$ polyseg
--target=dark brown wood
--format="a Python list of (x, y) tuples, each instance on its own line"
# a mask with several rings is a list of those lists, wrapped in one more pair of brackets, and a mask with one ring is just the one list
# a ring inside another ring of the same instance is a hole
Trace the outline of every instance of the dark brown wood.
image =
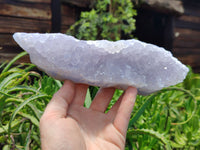
[(70, 27), (70, 25), (63, 25), (61, 29), (61, 33), (66, 33), (67, 31)]
[(34, 19), (16, 18), (12, 17), (8, 17), (0, 16), (0, 33), (6, 33), (23, 32), (50, 32), (51, 28), (51, 22), (47, 20)]
[(65, 32), (69, 29), (70, 25), (74, 24), (76, 20), (77, 15), (76, 10), (78, 8), (74, 7), (64, 4), (62, 4), (61, 7), (61, 32), (63, 33), (67, 33)]
[(187, 15), (183, 15), (179, 17), (179, 20), (181, 20), (194, 23), (199, 23), (200, 25), (200, 17)]
[(70, 26), (68, 25), (72, 25), (76, 20), (75, 17), (76, 19), (76, 12), (75, 8), (67, 6), (68, 5), (62, 5), (61, 9), (62, 19), (61, 18), (62, 22), (62, 26), (65, 25)]
[(6, 45), (9, 46), (17, 45), (13, 39), (12, 34), (2, 34), (1, 32), (0, 37), (0, 46)]
[(177, 56), (181, 56), (188, 57), (186, 56), (192, 54), (195, 55), (200, 55), (200, 48), (187, 48), (183, 47), (185, 48), (174, 48), (173, 50), (173, 54)]
[(200, 17), (200, 8), (199, 10), (200, 6), (200, 3), (199, 2), (195, 2), (187, 1), (189, 2), (184, 2), (184, 13), (185, 15), (194, 16)]
[(200, 35), (200, 31), (192, 30), (189, 28), (179, 28), (175, 27), (174, 30), (175, 35), (177, 33), (179, 33), (179, 36), (184, 35), (184, 36), (188, 36), (188, 38), (195, 37), (193, 36), (199, 37)]
[[(19, 53), (23, 51), (15, 42), (13, 39), (13, 33), (18, 32), (50, 32), (51, 28), (51, 7), (50, 9), (51, 0), (16, 0), (18, 1), (12, 0), (1, 0), (0, 3), (0, 63), (2, 63), (5, 61), (10, 61), (15, 56)], [(26, 56), (24, 57), (15, 63), (24, 62), (30, 62), (29, 58), (30, 57)]]
[[(191, 38), (192, 39), (184, 38), (176, 38), (174, 41), (174, 42), (173, 46), (177, 48), (200, 48), (200, 44), (198, 39), (196, 38), (197, 39)], [(195, 40), (192, 40), (193, 39)]]
[(75, 5), (79, 7), (88, 7), (91, 3), (91, 2), (95, 0), (61, 0), (64, 2)]
[(19, 53), (23, 51), (23, 49), (17, 45), (1, 45), (0, 48), (0, 52), (1, 54), (6, 53)]
[[(0, 53), (0, 64), (6, 62), (8, 62), (13, 59), (17, 54), (18, 56), (18, 53)], [(25, 56), (16, 61), (14, 64), (18, 64), (23, 62), (24, 63), (30, 63), (30, 59), (28, 55), (26, 56)]]
[[(1, 0), (0, 3), (0, 63), (11, 60), (12, 58), (22, 51), (23, 51), (15, 42), (12, 37), (14, 32), (38, 32), (43, 33), (52, 31), (52, 17), (51, 0), (17, 0), (19, 1), (11, 0)], [(61, 4), (61, 14), (59, 14), (62, 20), (61, 25), (60, 23), (61, 28), (60, 32), (66, 33), (66, 32), (70, 25), (74, 23), (77, 16), (77, 7), (71, 7), (73, 6), (66, 3)], [(27, 56), (19, 60), (18, 63), (21, 62), (30, 62), (29, 57)], [(54, 19), (56, 16), (56, 14), (54, 14)]]
[(174, 47), (179, 48), (188, 48), (188, 53), (192, 52), (190, 50), (191, 48), (195, 48), (198, 49), (198, 47), (200, 52), (200, 45), (199, 41), (193, 42), (195, 41), (184, 40), (180, 40), (176, 39), (174, 42)]
[(200, 66), (200, 54), (198, 55), (187, 55), (187, 57), (181, 56), (177, 56), (180, 60), (181, 61), (186, 64), (188, 65), (195, 66)]
[(51, 11), (48, 5), (47, 6), (42, 8), (43, 9), (33, 8), (35, 7), (30, 8), (22, 6), (18, 6), (7, 4), (0, 3), (0, 15), (16, 17), (34, 18), (41, 19), (45, 19), (50, 20), (51, 18)]
[(199, 30), (200, 32), (200, 23), (196, 23), (185, 21), (178, 19), (175, 21), (176, 27), (183, 28), (189, 28), (193, 30)]
[(200, 72), (200, 54), (198, 55), (194, 55), (180, 56), (176, 55), (174, 56), (178, 57), (179, 60), (183, 63), (187, 65), (193, 66), (191, 67), (193, 68), (195, 72)]
[(68, 25), (67, 26), (74, 24), (72, 23), (75, 23), (76, 19), (75, 21), (75, 18), (68, 17), (66, 16), (62, 16), (62, 26)]
[(37, 3), (43, 3), (50, 4), (51, 2), (51, 0), (16, 0), (19, 2), (24, 2)]
[(199, 3), (192, 1), (187, 0), (189, 1), (184, 0), (184, 10), (185, 8), (184, 14), (175, 20), (174, 35), (174, 41), (173, 45), (174, 47), (173, 51), (174, 55), (178, 57), (183, 63), (191, 66), (195, 72), (200, 72), (200, 8), (200, 3)]
[[(0, 46), (0, 63), (2, 63), (6, 61), (8, 62), (13, 59), (16, 55), (23, 51), (22, 48), (18, 47), (20, 46), (14, 45), (15, 46), (9, 45), (2, 45), (4, 46)], [(31, 62), (30, 61), (29, 56), (27, 55), (23, 57), (22, 58), (15, 62), (15, 64), (18, 64), (22, 62), (27, 63)]]
[[(173, 47), (176, 48), (182, 48), (197, 49), (199, 48), (200, 50), (200, 31), (193, 30), (189, 29), (179, 28), (175, 28), (174, 32), (175, 38), (174, 37)], [(191, 50), (188, 50), (188, 54), (190, 51)]]
[(62, 3), (61, 8), (61, 14), (64, 16), (70, 17), (75, 19), (75, 18), (77, 14), (76, 13), (76, 9), (78, 9), (78, 8), (67, 5)]

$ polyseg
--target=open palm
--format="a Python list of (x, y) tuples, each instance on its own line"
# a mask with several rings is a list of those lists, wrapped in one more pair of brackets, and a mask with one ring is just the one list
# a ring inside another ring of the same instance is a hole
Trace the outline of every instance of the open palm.
[(114, 106), (110, 109), (108, 113), (104, 113), (114, 93), (115, 89), (113, 88), (104, 88), (99, 91), (93, 101), (89, 109), (84, 107), (83, 106), (88, 86), (83, 84), (74, 84), (73, 82), (66, 80), (62, 88), (55, 94), (50, 102), (47, 107), (40, 121), (40, 127), (42, 147), (43, 150), (109, 150), (120, 150), (124, 149), (125, 145), (126, 133), (128, 124), (130, 117), (131, 112), (134, 104), (137, 91), (134, 87), (129, 87), (123, 95), (119, 99)]

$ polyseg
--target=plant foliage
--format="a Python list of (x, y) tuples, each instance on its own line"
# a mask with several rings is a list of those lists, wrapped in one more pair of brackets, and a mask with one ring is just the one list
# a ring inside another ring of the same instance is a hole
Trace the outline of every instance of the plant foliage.
[(133, 9), (133, 5), (131, 1), (132, 0), (98, 0), (100, 1), (95, 1), (94, 5), (91, 11), (81, 12), (80, 20), (75, 23), (75, 24), (71, 26), (67, 33), (72, 35), (78, 38), (78, 39), (91, 40), (101, 39), (114, 40), (120, 40), (122, 37), (122, 35), (126, 35), (124, 37), (128, 38), (129, 37), (133, 37), (132, 33), (135, 29), (135, 19), (133, 18), (137, 13), (135, 9)]
[(34, 71), (35, 65), (31, 64), (21, 64), (15, 67), (10, 67), (14, 62), (21, 57), (27, 54), (25, 51), (17, 56), (11, 61), (7, 65), (3, 64), (0, 68), (2, 71), (0, 75), (0, 149), (6, 150), (11, 149), (31, 149), (36, 150), (40, 149), (39, 126), (39, 120), (44, 110), (44, 109), (54, 93), (60, 88), (62, 84), (58, 81), (51, 78), (46, 75), (40, 75), (38, 72)]
[[(172, 87), (166, 88), (158, 92), (148, 96), (144, 96), (138, 95), (136, 103), (133, 111), (128, 130), (126, 142), (126, 150), (152, 149), (155, 150), (159, 149), (161, 150), (182, 149), (191, 150), (200, 149), (200, 107), (199, 109), (200, 101), (200, 74), (194, 74), (191, 70), (184, 82)], [(40, 149), (39, 124), (39, 120), (45, 108), (52, 96), (62, 85), (62, 83), (44, 74), (40, 74), (34, 70), (35, 65), (31, 64), (22, 64), (11, 68), (11, 63), (0, 66), (2, 71), (0, 75), (0, 149), (6, 150), (13, 149), (31, 149), (36, 150)], [(85, 106), (89, 107), (98, 89), (89, 90), (86, 97)], [(107, 111), (109, 110), (123, 92), (123, 91), (117, 89)], [(25, 55), (25, 52), (18, 55), (14, 60)]]
[[(167, 88), (148, 96), (144, 96), (138, 95), (135, 106), (133, 110), (127, 134), (126, 145), (126, 150), (169, 150), (173, 149), (188, 150), (193, 150), (200, 149), (200, 74), (194, 74), (191, 69), (183, 83)], [(33, 64), (21, 64), (17, 66), (11, 66), (15, 61), (28, 53), (23, 52), (8, 63), (3, 63), (0, 67), (1, 72), (0, 75), (0, 149), (5, 150), (20, 150), (25, 149), (40, 150), (39, 124), (39, 120), (46, 106), (54, 93), (62, 86), (61, 82), (50, 77), (43, 73), (38, 73)], [(130, 0), (102, 0), (96, 2), (93, 9), (88, 12), (83, 12), (79, 21), (72, 26), (69, 31), (72, 35), (76, 35), (79, 39), (93, 40), (98, 39), (119, 40), (123, 34), (132, 37), (131, 33), (135, 28), (135, 21), (132, 17), (136, 15), (136, 13)], [(97, 87), (90, 87), (86, 96), (85, 107), (89, 107), (98, 89)], [(109, 110), (123, 92), (123, 91), (117, 89), (107, 111)]]

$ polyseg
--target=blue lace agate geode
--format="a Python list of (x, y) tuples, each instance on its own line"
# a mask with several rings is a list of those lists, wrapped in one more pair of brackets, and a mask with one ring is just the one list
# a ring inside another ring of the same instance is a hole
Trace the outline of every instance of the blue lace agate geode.
[(77, 83), (85, 83), (91, 85), (103, 87), (116, 87), (121, 89), (125, 89), (129, 86), (133, 86), (137, 88), (140, 94), (145, 95), (159, 90), (165, 87), (179, 83), (187, 76), (188, 68), (175, 58), (173, 57), (171, 53), (163, 48), (150, 44), (145, 43), (134, 39), (128, 40), (121, 40), (114, 42), (105, 40), (89, 41), (79, 40), (71, 36), (59, 33), (44, 34), (34, 33), (15, 33), (13, 37), (18, 44), (26, 51), (30, 54), (31, 62), (38, 66), (42, 70), (54, 78), (61, 80), (69, 79)]

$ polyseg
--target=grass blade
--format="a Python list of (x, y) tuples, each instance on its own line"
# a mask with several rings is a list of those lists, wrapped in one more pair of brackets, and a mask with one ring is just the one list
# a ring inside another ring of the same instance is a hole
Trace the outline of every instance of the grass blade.
[[(39, 110), (35, 105), (34, 106), (31, 102), (26, 105), (31, 109), (38, 120), (40, 119), (43, 113), (41, 110)], [(24, 101), (22, 99), (16, 98), (7, 98), (5, 102), (6, 103), (12, 102), (15, 103), (21, 103)]]
[(33, 116), (32, 115), (20, 112), (18, 114), (25, 118), (29, 119), (35, 126), (39, 127), (39, 120), (38, 120)]
[(92, 99), (91, 98), (89, 88), (87, 91), (85, 102), (84, 104), (86, 108), (89, 108), (92, 102)]
[(6, 92), (0, 91), (0, 95), (1, 94), (8, 97), (16, 98), (18, 98), (14, 96), (9, 94)]
[(12, 59), (6, 66), (3, 70), (2, 73), (6, 72), (11, 66), (14, 62), (15, 62), (20, 58), (28, 54), (27, 52), (23, 52), (19, 54)]
[(143, 113), (152, 100), (155, 98), (156, 94), (152, 95), (147, 99), (146, 100), (144, 103), (139, 109), (136, 113), (131, 119), (129, 123), (129, 127), (131, 127), (139, 118)]
[(184, 124), (190, 121), (195, 114), (197, 110), (197, 101), (194, 95), (189, 91), (182, 88), (174, 87), (170, 87), (162, 90), (163, 91), (167, 91), (174, 90), (183, 92), (189, 96), (192, 97), (192, 98), (194, 101), (195, 106), (194, 104), (194, 111), (193, 109), (192, 113), (188, 118), (188, 119), (182, 122), (176, 123), (172, 123), (172, 125), (179, 125)]
[(17, 72), (15, 73), (14, 73), (5, 78), (0, 84), (0, 90), (5, 89), (7, 83), (9, 83), (12, 79), (17, 78), (21, 76), (22, 76), (22, 74)]
[(40, 95), (36, 95), (29, 98), (22, 103), (17, 107), (13, 113), (9, 122), (8, 134), (10, 138), (11, 126), (12, 122), (19, 111), (26, 105), (30, 102), (36, 99), (42, 98), (49, 97), (48, 95), (44, 94), (38, 94)]
[(127, 133), (129, 137), (129, 135), (140, 134), (146, 134), (156, 138), (162, 142), (165, 146), (166, 150), (171, 150), (171, 147), (169, 141), (161, 134), (153, 130), (147, 129), (131, 129), (130, 131), (129, 129)]
[(3, 62), (0, 66), (0, 69), (4, 67), (7, 63), (7, 61)]
[(14, 87), (7, 90), (7, 93), (21, 91), (26, 91), (36, 93), (38, 93), (38, 90), (32, 87), (28, 86), (27, 86), (18, 85)]
[(57, 80), (55, 80), (55, 82), (60, 89), (62, 86), (62, 85), (61, 81)]
[[(0, 127), (0, 134), (2, 134), (8, 132), (9, 124), (9, 123), (5, 125), (6, 126)], [(18, 125), (23, 121), (21, 120), (16, 120), (12, 121), (12, 123), (10, 127), (11, 129)]]

